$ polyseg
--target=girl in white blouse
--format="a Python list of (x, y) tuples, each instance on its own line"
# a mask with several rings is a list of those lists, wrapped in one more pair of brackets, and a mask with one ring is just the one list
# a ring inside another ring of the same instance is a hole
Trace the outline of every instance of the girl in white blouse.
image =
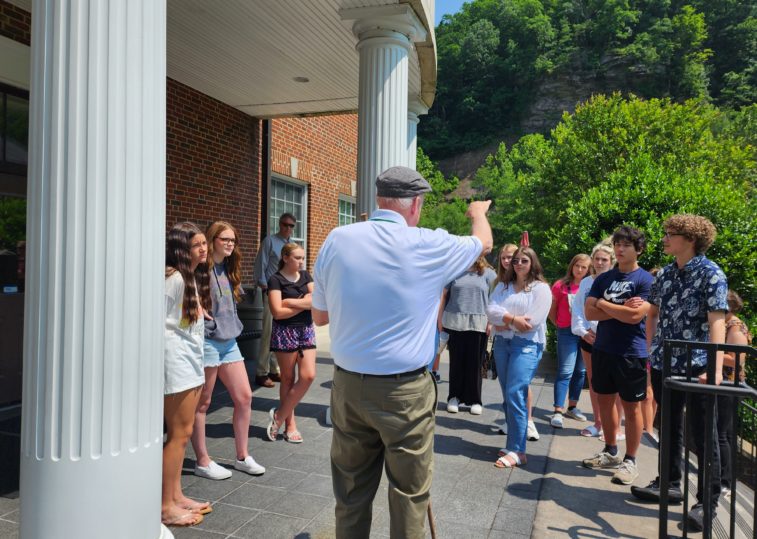
[(546, 321), (552, 301), (551, 291), (543, 276), (542, 268), (537, 255), (531, 247), (521, 247), (514, 253), (509, 267), (502, 282), (498, 284), (492, 293), (487, 310), (488, 319), (494, 327), (494, 357), (504, 400), (503, 406), (507, 420), (507, 446), (500, 451), (495, 466), (502, 468), (510, 468), (526, 464), (527, 420), (527, 391), (542, 353), (546, 339)]

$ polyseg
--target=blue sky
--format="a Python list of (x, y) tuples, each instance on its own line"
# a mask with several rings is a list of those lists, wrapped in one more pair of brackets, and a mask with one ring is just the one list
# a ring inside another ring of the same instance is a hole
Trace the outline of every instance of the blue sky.
[(458, 12), (465, 0), (436, 0), (435, 5), (435, 26), (437, 26), (441, 20), (442, 16), (446, 14), (452, 14)]

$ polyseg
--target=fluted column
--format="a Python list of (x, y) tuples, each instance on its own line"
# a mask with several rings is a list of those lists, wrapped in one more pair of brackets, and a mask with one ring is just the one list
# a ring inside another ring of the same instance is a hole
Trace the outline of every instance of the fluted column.
[(164, 298), (166, 0), (34, 0), (33, 7), (25, 317), (21, 459), (21, 538), (155, 538), (172, 536), (160, 523)]
[(392, 166), (407, 165), (408, 57), (413, 42), (425, 39), (426, 31), (410, 6), (406, 4), (399, 4), (374, 8), (359, 8), (343, 10), (340, 14), (344, 20), (354, 20), (353, 32), (358, 39), (359, 63), (358, 130), (358, 177), (357, 208), (358, 214), (369, 213), (375, 208), (375, 179), (380, 172)]
[(419, 98), (414, 97), (409, 99), (407, 118), (408, 127), (407, 160), (407, 165), (409, 168), (416, 169), (417, 149), (417, 127), (419, 123), (419, 116), (427, 113), (428, 109)]

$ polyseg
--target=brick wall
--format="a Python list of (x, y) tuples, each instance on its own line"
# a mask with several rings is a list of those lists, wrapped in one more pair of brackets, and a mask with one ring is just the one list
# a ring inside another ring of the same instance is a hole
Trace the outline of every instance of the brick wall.
[(342, 114), (295, 118), (272, 119), (271, 167), (273, 172), (292, 177), (291, 157), (298, 159), (297, 179), (309, 183), (308, 218), (308, 267), (312, 268), (316, 256), (327, 235), (338, 223), (338, 194), (351, 195), (351, 182), (357, 179), (357, 114)]
[(253, 262), (259, 245), (262, 149), (262, 122), (191, 88), (171, 79), (167, 79), (167, 149), (166, 224), (169, 228), (178, 221), (191, 220), (203, 228), (215, 220), (227, 220), (237, 228), (240, 236), (243, 259), (243, 282), (251, 282)]
[(30, 45), (31, 31), (31, 14), (28, 12), (4, 0), (0, 0), (0, 35), (22, 43), (26, 45)]
[[(262, 122), (172, 79), (167, 79), (167, 149), (166, 222), (167, 228), (182, 220), (192, 220), (202, 228), (218, 218), (229, 221), (239, 230), (243, 255), (243, 281), (252, 281), (252, 265), (260, 242), (261, 218), (261, 186), (265, 176), (262, 166)], [(308, 266), (311, 270), (318, 251), (329, 231), (338, 225), (338, 195), (351, 195), (351, 182), (357, 179), (357, 114), (343, 114), (296, 118), (272, 119), (271, 170), (286, 177), (294, 177), (309, 184), (308, 214)], [(4, 0), (0, 0), (0, 35), (30, 45), (31, 14)], [(291, 157), (298, 159), (297, 176), (292, 176)]]

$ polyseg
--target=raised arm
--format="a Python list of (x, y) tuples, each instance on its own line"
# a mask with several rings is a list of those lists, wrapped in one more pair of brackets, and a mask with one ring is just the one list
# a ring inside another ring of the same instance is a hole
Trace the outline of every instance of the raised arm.
[(491, 199), (484, 201), (477, 201), (471, 202), (466, 213), (471, 220), (471, 235), (475, 236), (481, 241), (483, 249), (482, 250), (483, 254), (488, 254), (493, 249), (493, 238), (491, 228), (487, 218), (486, 214), (491, 204)]

